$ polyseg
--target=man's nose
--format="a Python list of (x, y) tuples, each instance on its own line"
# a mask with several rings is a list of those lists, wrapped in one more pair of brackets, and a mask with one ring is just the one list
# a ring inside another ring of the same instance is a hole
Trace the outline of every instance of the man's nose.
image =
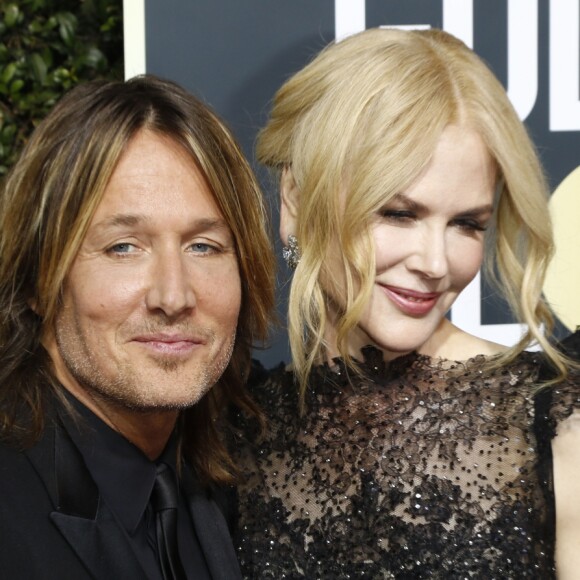
[(196, 304), (196, 298), (193, 286), (193, 274), (187, 263), (188, 257), (178, 250), (162, 252), (153, 257), (150, 278), (150, 282), (147, 297), (147, 307), (151, 310), (161, 310), (169, 317), (173, 317), (188, 309), (194, 308)]

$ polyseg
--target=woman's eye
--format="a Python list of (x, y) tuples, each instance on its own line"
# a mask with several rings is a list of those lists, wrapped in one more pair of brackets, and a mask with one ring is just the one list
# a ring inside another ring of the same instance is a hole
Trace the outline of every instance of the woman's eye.
[(404, 210), (384, 209), (380, 211), (381, 217), (387, 220), (398, 222), (404, 222), (409, 221), (415, 219), (415, 215), (412, 211)]
[(473, 219), (466, 219), (461, 218), (454, 220), (454, 224), (461, 229), (470, 232), (485, 232), (487, 229), (487, 225)]

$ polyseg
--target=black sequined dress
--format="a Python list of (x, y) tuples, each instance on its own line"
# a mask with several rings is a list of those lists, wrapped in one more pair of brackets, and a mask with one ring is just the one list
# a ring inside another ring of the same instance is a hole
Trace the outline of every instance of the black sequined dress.
[(552, 489), (550, 441), (560, 420), (564, 420), (580, 402), (574, 386), (559, 387), (540, 397), (531, 396), (540, 366), (539, 355), (524, 353), (510, 365), (490, 372), (482, 355), (465, 362), (450, 362), (412, 353), (386, 364), (378, 350), (367, 346), (361, 376), (348, 376), (341, 361), (314, 369), (306, 396), (307, 411), (301, 419), (297, 413), (298, 401), (292, 374), (280, 366), (253, 383), (253, 393), (271, 421), (265, 438), (259, 439), (257, 424), (239, 415), (233, 450), (247, 477), (239, 489), (240, 513), (236, 543), (244, 576), (254, 579), (271, 578), (344, 579), (348, 578), (445, 579), (554, 578), (554, 502)]

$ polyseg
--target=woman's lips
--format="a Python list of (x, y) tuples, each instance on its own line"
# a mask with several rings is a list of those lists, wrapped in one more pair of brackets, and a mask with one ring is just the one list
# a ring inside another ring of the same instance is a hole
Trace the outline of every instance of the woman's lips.
[(436, 304), (438, 299), (441, 294), (432, 292), (428, 293), (420, 292), (408, 289), (393, 286), (381, 285), (381, 287), (390, 300), (404, 313), (414, 316), (423, 316), (429, 313)]

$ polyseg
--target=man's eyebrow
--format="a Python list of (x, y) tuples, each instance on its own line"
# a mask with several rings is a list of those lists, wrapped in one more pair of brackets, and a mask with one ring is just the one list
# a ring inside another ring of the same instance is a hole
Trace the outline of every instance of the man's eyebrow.
[(115, 214), (102, 220), (96, 224), (97, 227), (102, 228), (121, 226), (133, 226), (137, 225), (142, 222), (146, 222), (150, 220), (146, 216), (138, 214)]
[(209, 229), (230, 229), (226, 221), (222, 218), (201, 218), (194, 221), (195, 228), (204, 230)]
[[(98, 222), (95, 226), (100, 229), (119, 227), (132, 227), (143, 223), (147, 223), (152, 221), (151, 217), (141, 214), (115, 214)], [(230, 229), (224, 218), (198, 218), (191, 221), (191, 229), (204, 231), (214, 229)]]

